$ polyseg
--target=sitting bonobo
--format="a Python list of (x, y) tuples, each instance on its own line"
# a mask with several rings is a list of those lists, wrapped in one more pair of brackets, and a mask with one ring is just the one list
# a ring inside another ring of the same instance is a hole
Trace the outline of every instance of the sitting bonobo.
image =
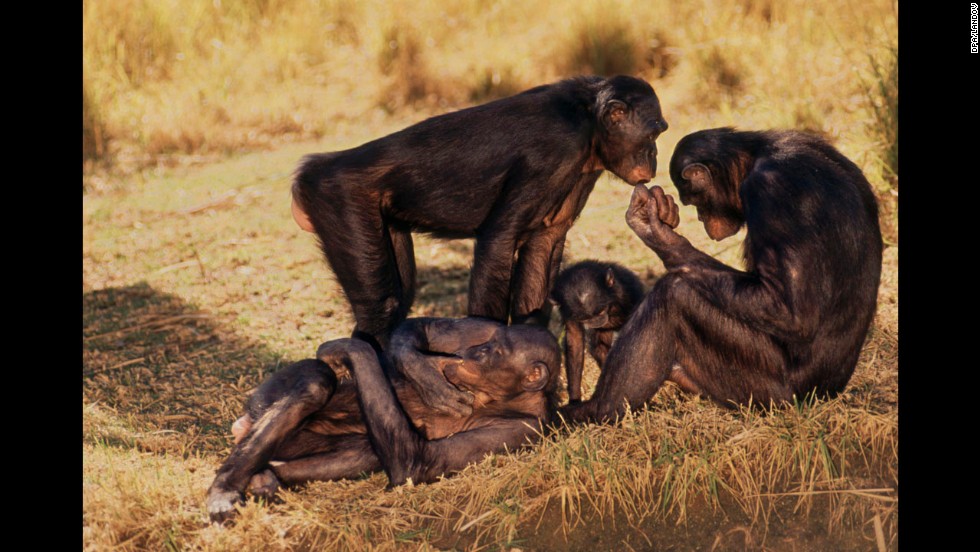
[[(380, 354), (366, 342), (356, 339), (340, 339), (320, 345), (316, 359), (302, 360), (271, 375), (249, 398), (245, 415), (233, 424), (236, 446), (217, 474), (206, 499), (211, 520), (221, 522), (232, 517), (246, 490), (259, 497), (272, 497), (280, 485), (356, 477), (363, 473), (384, 470), (392, 487), (408, 482), (425, 483), (454, 472), (494, 451), (514, 450), (535, 440), (555, 408), (560, 355), (555, 338), (542, 327), (508, 326), (485, 319), (418, 319), (407, 320), (396, 329), (389, 352)], [(402, 373), (414, 373), (417, 382), (440, 380), (459, 394), (459, 403), (448, 413), (429, 406)], [(347, 371), (354, 376), (338, 382)]]
[(582, 261), (563, 270), (556, 281), (550, 300), (559, 307), (564, 326), (564, 340), (565, 364), (569, 403), (581, 402), (581, 385), (584, 362), (585, 345), (601, 370), (604, 364), (616, 333), (625, 323), (644, 296), (643, 284), (631, 270), (615, 263), (592, 261)]

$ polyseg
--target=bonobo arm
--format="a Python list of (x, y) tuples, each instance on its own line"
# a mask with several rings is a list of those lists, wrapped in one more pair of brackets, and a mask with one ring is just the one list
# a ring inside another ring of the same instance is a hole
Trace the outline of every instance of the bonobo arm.
[(546, 327), (550, 319), (551, 306), (547, 299), (559, 272), (567, 234), (584, 207), (598, 177), (599, 172), (565, 178), (577, 178), (572, 191), (551, 216), (545, 218), (543, 227), (528, 238), (520, 249), (517, 264), (514, 269), (511, 315), (512, 323), (529, 323)]
[(439, 411), (464, 416), (472, 413), (473, 395), (459, 390), (445, 379), (443, 372), (444, 364), (459, 361), (455, 354), (467, 348), (484, 343), (489, 340), (500, 325), (494, 321), (474, 318), (458, 319), (419, 318), (406, 320), (393, 333), (389, 347), (389, 355), (396, 369), (410, 381), (426, 405)]
[(573, 403), (581, 401), (581, 381), (584, 365), (585, 331), (581, 323), (573, 320), (568, 320), (565, 324), (565, 330), (564, 341), (566, 377), (569, 402)]
[(460, 470), (468, 464), (479, 460), (488, 453), (520, 447), (541, 430), (538, 421), (531, 417), (494, 419), (483, 427), (455, 434), (439, 440), (427, 441), (416, 431), (398, 401), (390, 382), (385, 376), (374, 351), (367, 343), (352, 339), (342, 339), (323, 344), (317, 354), (322, 358), (332, 358), (347, 365), (356, 380), (359, 401), (370, 440), (393, 487), (410, 481), (415, 483), (432, 482), (440, 476)]
[(696, 292), (714, 305), (753, 328), (786, 340), (806, 339), (812, 333), (815, 320), (806, 313), (792, 310), (791, 305), (804, 305), (806, 301), (793, 301), (803, 293), (798, 277), (803, 268), (793, 269), (788, 258), (774, 250), (764, 251), (768, 257), (754, 259), (757, 271), (753, 273), (741, 271), (728, 266), (697, 249), (661, 219), (676, 217), (676, 206), (658, 185), (649, 190), (640, 184), (634, 188), (626, 218), (629, 225), (647, 246), (654, 250), (663, 261), (667, 269), (680, 275)]
[[(468, 314), (493, 319), (503, 323), (507, 322), (514, 297), (521, 294), (512, 281), (515, 273), (525, 271), (519, 266), (515, 266), (515, 254), (541, 223), (541, 204), (550, 199), (547, 195), (558, 186), (556, 182), (562, 182), (561, 176), (553, 173), (553, 167), (533, 163), (523, 156), (514, 159), (502, 184), (502, 190), (487, 216), (477, 229), (473, 265), (470, 276)], [(548, 256), (543, 262), (548, 263), (552, 249), (550, 242), (541, 247)], [(546, 293), (539, 299), (543, 303), (546, 297)]]

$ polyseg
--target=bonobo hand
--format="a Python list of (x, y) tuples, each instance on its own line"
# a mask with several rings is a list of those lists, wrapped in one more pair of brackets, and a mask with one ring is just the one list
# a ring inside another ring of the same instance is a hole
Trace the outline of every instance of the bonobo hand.
[(667, 245), (679, 237), (673, 230), (679, 223), (679, 210), (672, 197), (664, 193), (662, 187), (654, 186), (649, 190), (641, 184), (634, 187), (629, 207), (626, 213), (626, 221), (629, 226), (648, 246)]
[(409, 378), (422, 400), (426, 405), (439, 411), (459, 417), (471, 415), (474, 397), (471, 393), (459, 390), (443, 376), (445, 366), (464, 362), (457, 357), (441, 357), (425, 356), (426, 363), (431, 363), (431, 367), (425, 367), (419, 370), (412, 370)]
[(340, 338), (322, 343), (318, 348), (316, 355), (318, 359), (328, 365), (339, 379), (353, 376), (353, 366), (352, 357), (356, 354), (363, 354), (374, 358), (374, 353), (369, 344), (359, 339), (347, 338)]

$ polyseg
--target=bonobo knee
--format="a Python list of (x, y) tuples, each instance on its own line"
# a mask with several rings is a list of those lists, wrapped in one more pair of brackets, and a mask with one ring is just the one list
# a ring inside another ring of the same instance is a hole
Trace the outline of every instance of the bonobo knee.
[(316, 403), (322, 403), (329, 399), (336, 388), (337, 378), (331, 369), (324, 363), (315, 359), (305, 359), (290, 365), (274, 373), (266, 379), (249, 399), (246, 412), (256, 421), (272, 404), (281, 399), (288, 396), (294, 399)]
[(365, 340), (354, 338), (342, 338), (325, 342), (318, 347), (317, 354), (317, 360), (326, 365), (335, 374), (343, 376), (353, 372), (352, 365), (368, 361), (378, 362), (376, 349)]
[(648, 295), (649, 297), (659, 302), (668, 302), (675, 300), (688, 294), (690, 290), (689, 284), (684, 280), (684, 276), (678, 272), (672, 271), (664, 275), (658, 279)]

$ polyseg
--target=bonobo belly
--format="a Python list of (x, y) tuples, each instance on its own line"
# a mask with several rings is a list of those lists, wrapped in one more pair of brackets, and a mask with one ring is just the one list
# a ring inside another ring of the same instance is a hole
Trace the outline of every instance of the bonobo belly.
[[(304, 430), (326, 436), (335, 436), (367, 433), (357, 396), (356, 386), (349, 380), (345, 380), (340, 384), (328, 403), (319, 411), (309, 416), (303, 426)], [(400, 403), (413, 424), (426, 439), (431, 440), (445, 437), (464, 429), (469, 419), (440, 414), (427, 407), (421, 400), (411, 385), (403, 381), (396, 381), (393, 385)]]

